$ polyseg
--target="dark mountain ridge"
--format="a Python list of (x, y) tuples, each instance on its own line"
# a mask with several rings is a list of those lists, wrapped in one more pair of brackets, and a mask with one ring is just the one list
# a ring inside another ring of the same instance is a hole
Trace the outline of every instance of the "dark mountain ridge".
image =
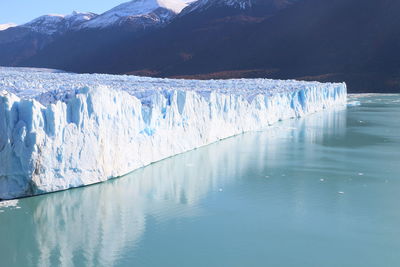
[[(147, 32), (142, 35), (119, 33), (121, 29), (114, 29), (111, 36), (101, 34), (105, 39), (112, 40), (113, 46), (107, 45), (108, 52), (104, 51), (104, 45), (100, 49), (96, 42), (92, 42), (91, 37), (87, 37), (87, 33), (71, 33), (58, 40), (45, 49), (37, 56), (26, 62), (27, 65), (33, 64), (59, 68), (59, 60), (61, 56), (71, 59), (68, 55), (77, 39), (87, 41), (86, 46), (91, 46), (93, 50), (101, 49), (103, 53), (95, 53), (92, 59), (84, 62), (71, 60), (69, 65), (61, 65), (69, 71), (88, 72), (126, 73), (132, 71), (144, 71), (148, 68), (153, 73), (167, 73), (164, 68), (187, 61), (191, 61), (192, 56), (198, 51), (215, 47), (218, 43), (231, 36), (240, 34), (247, 26), (257, 24), (288, 6), (291, 2), (284, 0), (267, 0), (263, 1), (255, 0), (228, 0), (206, 1), (199, 2), (212, 3), (216, 4), (211, 6), (198, 5), (194, 4), (196, 8), (190, 6), (183, 10), (181, 14), (170, 23), (152, 32)], [(238, 2), (252, 2), (251, 6), (242, 7), (231, 3)], [(95, 65), (91, 63), (92, 60), (104, 62), (104, 64)], [(87, 50), (84, 44), (80, 49)], [(225, 1), (228, 5), (222, 5)], [(113, 36), (118, 34), (119, 38)]]
[[(99, 15), (92, 13), (86, 13), (74, 12), (69, 15), (46, 15), (42, 16), (22, 25), (9, 28), (0, 32), (0, 65), (9, 66), (18, 66), (23, 65), (27, 61), (55, 42), (62, 48), (64, 46), (63, 42), (70, 47), (65, 51), (66, 55), (65, 60), (55, 54), (55, 59), (61, 58), (58, 65), (63, 66), (69, 59), (74, 60), (83, 59), (90, 54), (102, 51), (103, 46), (109, 47), (110, 43), (115, 43), (124, 38), (131, 35), (140, 36), (144, 32), (149, 32), (170, 22), (187, 4), (181, 0), (132, 0), (121, 4)], [(42, 54), (48, 57), (44, 51)], [(49, 58), (50, 62), (54, 58)]]
[(37, 53), (23, 61), (18, 65), (56, 68), (79, 72), (122, 73), (163, 77), (202, 78), (230, 78), (245, 77), (249, 78), (262, 77), (284, 79), (300, 79), (326, 81), (347, 81), (350, 92), (400, 92), (400, 15), (400, 1), (394, 0), (300, 0), (296, 1), (282, 0), (200, 0), (185, 9), (169, 23), (150, 31), (129, 31), (130, 27), (123, 28), (119, 27), (107, 30), (89, 30), (67, 33), (52, 42)]

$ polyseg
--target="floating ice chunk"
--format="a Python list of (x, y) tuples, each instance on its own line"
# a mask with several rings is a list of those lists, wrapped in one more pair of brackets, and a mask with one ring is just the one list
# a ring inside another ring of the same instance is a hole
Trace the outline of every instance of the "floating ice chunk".
[(0, 201), (0, 208), (6, 208), (13, 207), (18, 208), (18, 200), (9, 200), (7, 201)]
[(347, 101), (347, 106), (350, 107), (360, 106), (361, 104), (361, 102), (359, 101), (349, 101), (348, 103)]

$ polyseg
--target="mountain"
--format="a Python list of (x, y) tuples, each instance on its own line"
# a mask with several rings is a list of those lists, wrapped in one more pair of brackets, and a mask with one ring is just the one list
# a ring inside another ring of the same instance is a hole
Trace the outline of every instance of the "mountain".
[(33, 56), (38, 52), (60, 36), (64, 34), (68, 31), (75, 30), (83, 23), (97, 16), (96, 14), (90, 13), (82, 13), (74, 12), (70, 15), (45, 15), (23, 25), (13, 27), (9, 27), (2, 31), (0, 31), (0, 65), (7, 66), (16, 66), (22, 61)]
[(16, 24), (12, 23), (8, 23), (4, 24), (0, 24), (0, 31), (6, 30), (6, 29), (17, 26)]
[[(165, 20), (155, 19), (156, 23), (149, 27), (138, 20), (134, 25), (120, 23), (125, 20), (135, 22), (137, 15), (116, 17), (111, 24), (108, 16), (98, 16), (81, 25), (91, 24), (97, 20), (110, 22), (111, 27), (82, 27), (77, 31), (69, 31), (57, 38), (34, 54), (19, 61), (16, 65), (54, 68), (77, 72), (123, 73), (148, 76), (192, 78), (212, 78), (263, 77), (281, 79), (295, 79), (329, 81), (346, 81), (350, 92), (400, 92), (400, 27), (400, 15), (400, 1), (393, 0), (198, 0), (182, 10), (179, 14)], [(153, 17), (156, 9), (161, 9), (161, 2), (157, 1), (155, 9), (142, 17)], [(0, 48), (0, 65), (3, 56)], [(117, 7), (113, 12), (120, 14)]]
[[(400, 10), (400, 2), (393, 0), (305, 0), (294, 3), (270, 17), (253, 25), (248, 25), (232, 34), (213, 40), (213, 43), (191, 52), (190, 60), (178, 60), (178, 56), (162, 68), (157, 65), (146, 66), (146, 69), (156, 69), (161, 76), (195, 77), (199, 78), (222, 77), (266, 77), (284, 79), (290, 78), (325, 81), (346, 81), (351, 92), (400, 92), (400, 57), (398, 52), (400, 48), (400, 18), (397, 14)], [(195, 31), (188, 31), (180, 36), (175, 36), (175, 40), (190, 40)], [(180, 44), (179, 49), (188, 51), (194, 43)], [(210, 11), (222, 13), (215, 5)], [(161, 49), (160, 55), (154, 54), (154, 57), (161, 56), (166, 53)], [(179, 51), (174, 50), (167, 52), (173, 54)], [(177, 24), (188, 23), (176, 21)]]
[(200, 0), (195, 2), (183, 11), (181, 15), (186, 15), (190, 13), (197, 12), (203, 12), (209, 9), (222, 8), (234, 8), (244, 10), (252, 9), (254, 12), (256, 8), (261, 8), (266, 6), (272, 9), (281, 9), (286, 7), (290, 4), (298, 0), (277, 0), (273, 1), (269, 0)]
[(208, 1), (200, 0), (200, 4), (194, 2), (168, 23), (151, 32), (129, 34), (122, 32), (122, 28), (103, 33), (101, 37), (97, 36), (93, 31), (88, 34), (75, 33), (66, 35), (53, 43), (36, 56), (24, 62), (26, 66), (32, 65), (53, 67), (57, 66), (70, 71), (81, 72), (92, 72), (125, 73), (139, 70), (141, 74), (175, 75), (180, 73), (167, 73), (161, 68), (174, 65), (181, 60), (189, 61), (192, 51), (214, 46), (216, 41), (227, 36), (237, 34), (247, 25), (255, 25), (289, 6), (297, 1), (279, 0), (246, 0), (252, 5), (242, 5), (243, 0), (210, 1), (214, 4), (209, 6)]
[[(98, 72), (125, 73), (166, 77), (197, 78), (207, 78), (264, 77), (282, 79), (295, 79), (329, 81), (346, 81), (350, 92), (400, 92), (400, 27), (400, 15), (400, 1), (392, 0), (317, 0), (281, 1), (277, 0), (253, 1), (232, 1), (202, 0), (184, 9), (180, 15), (164, 28), (146, 35), (139, 40), (127, 39), (116, 46), (112, 53), (98, 55), (99, 62), (107, 63), (94, 66), (85, 61), (78, 66), (73, 64), (65, 66), (71, 70), (83, 72)], [(244, 2), (252, 4), (244, 7), (239, 4)]]
[[(0, 31), (0, 65), (7, 66), (17, 66), (35, 56), (41, 51), (57, 40), (75, 46), (74, 42), (83, 42), (81, 43), (95, 49), (82, 50), (85, 54), (87, 50), (100, 51), (95, 47), (109, 46), (111, 42), (115, 43), (123, 39), (126, 35), (133, 34), (139, 36), (144, 32), (149, 31), (163, 25), (168, 22), (182, 10), (188, 4), (183, 0), (134, 0), (122, 4), (100, 15), (92, 13), (84, 13), (74, 12), (70, 15), (45, 15), (25, 24), (15, 27), (5, 29), (4, 31)], [(75, 53), (78, 57), (77, 51), (71, 51), (66, 55), (71, 56), (70, 53)], [(59, 59), (58, 54), (55, 59)]]
[(84, 23), (89, 21), (98, 16), (97, 14), (91, 13), (80, 13), (75, 11), (70, 15), (45, 15), (35, 19), (32, 21), (17, 27), (28, 29), (34, 32), (50, 35), (56, 34), (60, 35), (68, 31), (73, 30), (77, 30)]
[(120, 5), (102, 14), (96, 18), (83, 24), (81, 28), (104, 28), (114, 26), (119, 26), (127, 23), (132, 24), (138, 24), (147, 25), (163, 23), (173, 18), (176, 14), (180, 13), (182, 9), (186, 7), (186, 3), (180, 0), (134, 0)]

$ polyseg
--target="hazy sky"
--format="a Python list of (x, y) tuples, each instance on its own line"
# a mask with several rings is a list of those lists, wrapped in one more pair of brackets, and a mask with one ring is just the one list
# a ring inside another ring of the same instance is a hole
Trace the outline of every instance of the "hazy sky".
[(22, 24), (42, 15), (49, 14), (69, 14), (75, 11), (101, 13), (121, 3), (129, 1), (127, 0), (57, 0), (0, 0), (0, 24), (11, 23)]

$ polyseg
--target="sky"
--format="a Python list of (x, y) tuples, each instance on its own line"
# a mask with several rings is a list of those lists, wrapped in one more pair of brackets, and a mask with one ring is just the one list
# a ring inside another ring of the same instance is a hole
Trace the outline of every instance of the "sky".
[(121, 3), (129, 1), (127, 0), (0, 0), (0, 24), (11, 23), (22, 24), (30, 21), (33, 19), (46, 14), (69, 14), (74, 11), (87, 12), (101, 13), (110, 9)]

